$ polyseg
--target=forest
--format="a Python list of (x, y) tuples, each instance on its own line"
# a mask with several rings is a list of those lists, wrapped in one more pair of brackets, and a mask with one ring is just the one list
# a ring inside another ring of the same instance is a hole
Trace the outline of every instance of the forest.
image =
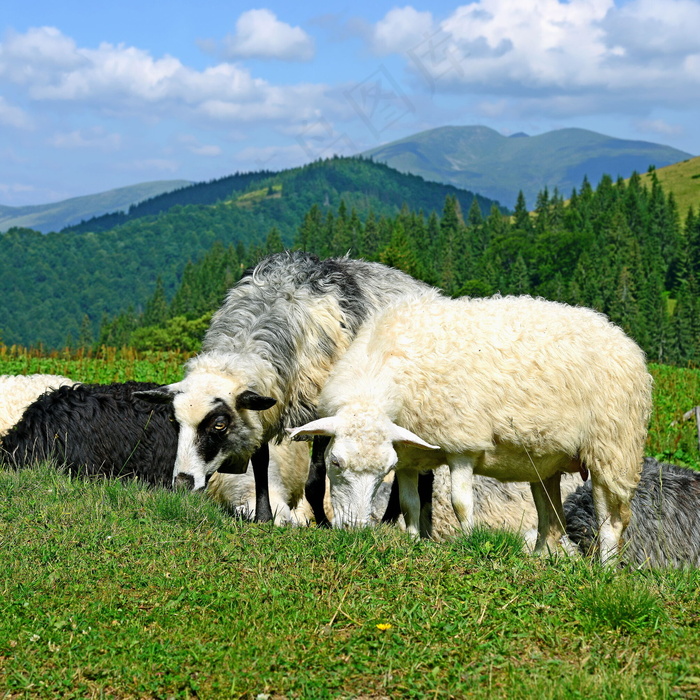
[[(700, 273), (700, 218), (692, 208), (682, 221), (672, 193), (665, 193), (652, 172), (651, 184), (645, 187), (637, 174), (627, 181), (604, 177), (594, 189), (587, 181), (566, 200), (557, 192), (541, 191), (531, 212), (521, 194), (513, 214), (505, 214), (495, 204), (486, 215), (475, 198), (465, 212), (454, 195), (447, 194), (440, 214), (404, 206), (396, 215), (379, 215), (371, 210), (363, 220), (355, 207), (343, 200), (334, 208), (311, 204), (295, 234), (292, 246), (325, 257), (349, 254), (393, 265), (454, 295), (530, 294), (572, 304), (592, 307), (608, 315), (642, 346), (650, 361), (694, 367), (700, 363), (700, 318), (698, 312), (698, 277)], [(248, 246), (215, 244), (199, 261), (186, 264), (179, 287), (169, 297), (161, 279), (141, 314), (131, 310), (104, 321), (96, 344), (132, 345), (138, 348), (196, 350), (212, 311), (218, 307), (227, 288), (239, 278), (243, 270), (265, 254), (282, 250), (287, 246), (276, 227), (272, 227), (263, 243)]]
[(474, 200), (485, 215), (495, 203), (472, 193), (400, 173), (384, 165), (361, 159), (332, 158), (278, 173), (240, 174), (210, 182), (193, 185), (149, 200), (122, 215), (107, 215), (58, 232), (44, 235), (34, 230), (13, 228), (0, 236), (0, 339), (8, 344), (52, 348), (93, 342), (103, 321), (133, 308), (137, 313), (143, 312), (147, 299), (153, 295), (159, 277), (166, 294), (172, 298), (182, 281), (187, 261), (198, 261), (217, 241), (226, 246), (243, 246), (249, 257), (264, 244), (273, 227), (284, 244), (291, 247), (307, 213), (315, 203), (323, 215), (337, 212), (342, 202), (364, 222), (372, 212), (378, 219), (395, 217), (407, 201), (415, 211), (440, 212), (447, 195), (455, 196), (463, 209), (468, 210)]

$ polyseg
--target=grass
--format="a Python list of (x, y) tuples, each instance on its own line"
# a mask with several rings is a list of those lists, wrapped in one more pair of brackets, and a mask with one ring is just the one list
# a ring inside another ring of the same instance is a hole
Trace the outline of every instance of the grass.
[[(697, 211), (700, 206), (700, 156), (677, 163), (656, 169), (655, 173), (665, 192), (672, 192), (676, 200), (683, 222), (691, 206)], [(642, 181), (647, 187), (651, 187), (651, 173), (645, 173), (641, 175)]]
[(197, 494), (150, 491), (132, 482), (81, 482), (44, 465), (28, 472), (0, 472), (0, 682), (5, 697), (136, 698), (301, 697), (305, 698), (542, 697), (658, 698), (700, 695), (700, 682), (694, 669), (700, 648), (700, 575), (696, 572), (608, 572), (585, 560), (538, 560), (522, 555), (513, 535), (480, 531), (451, 543), (412, 542), (393, 528), (354, 532), (283, 528), (236, 522)]
[[(519, 539), (510, 534), (479, 531), (449, 543), (413, 542), (392, 527), (356, 532), (285, 528), (238, 522), (198, 494), (146, 489), (135, 482), (73, 480), (46, 464), (19, 473), (0, 470), (0, 698), (334, 698), (362, 699), (443, 697), (508, 698), (657, 698), (700, 697), (700, 571), (606, 571), (590, 560), (536, 559), (521, 554)], [(700, 371), (652, 365), (656, 397), (647, 452), (699, 467), (695, 425), (679, 421), (684, 412), (700, 402)], [(68, 355), (45, 358), (0, 350), (0, 371), (55, 372), (85, 381), (140, 379), (168, 382), (181, 377), (182, 356), (146, 358), (124, 352), (111, 358)]]

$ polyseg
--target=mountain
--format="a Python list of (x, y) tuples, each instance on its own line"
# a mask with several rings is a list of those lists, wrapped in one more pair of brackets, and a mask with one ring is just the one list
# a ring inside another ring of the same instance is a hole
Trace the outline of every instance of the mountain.
[(651, 164), (658, 168), (689, 158), (690, 154), (665, 146), (648, 142), (617, 139), (584, 129), (562, 129), (535, 136), (518, 133), (508, 138), (485, 126), (450, 126), (429, 130), (367, 151), (362, 155), (384, 163), (402, 172), (417, 174), (428, 180), (452, 184), (498, 201), (510, 208), (514, 207), (519, 191), (523, 191), (529, 209), (534, 208), (538, 193), (547, 187), (551, 193), (557, 187), (562, 196), (568, 197), (574, 188), (579, 188), (585, 176), (594, 187), (603, 175), (629, 177), (634, 171), (645, 172)]
[(13, 227), (26, 227), (42, 232), (57, 231), (86, 219), (112, 212), (127, 210), (131, 206), (166, 192), (168, 192), (190, 185), (190, 181), (182, 180), (147, 182), (119, 188), (96, 194), (77, 197), (49, 204), (18, 207), (0, 206), (0, 232), (6, 231)]
[[(405, 204), (415, 211), (441, 212), (448, 194), (455, 196), (466, 215), (475, 199), (485, 216), (495, 203), (449, 185), (427, 182), (417, 176), (401, 174), (382, 164), (355, 158), (335, 158), (279, 173), (248, 173), (190, 187), (152, 199), (146, 208), (134, 207), (124, 224), (104, 230), (103, 225), (114, 218), (110, 215), (61, 232), (44, 234), (28, 229), (13, 228), (0, 236), (0, 339), (7, 344), (34, 345), (41, 343), (50, 348), (61, 347), (69, 336), (75, 340), (83, 333), (85, 317), (93, 336), (104, 316), (112, 317), (130, 307), (142, 310), (161, 277), (165, 294), (172, 297), (188, 262), (200, 259), (217, 241), (225, 245), (262, 246), (273, 228), (284, 244), (291, 245), (309, 209), (316, 203), (324, 217), (344, 204), (350, 218), (353, 210), (362, 221), (372, 212), (377, 217), (395, 216)], [(211, 200), (212, 204), (193, 204), (189, 202)]]

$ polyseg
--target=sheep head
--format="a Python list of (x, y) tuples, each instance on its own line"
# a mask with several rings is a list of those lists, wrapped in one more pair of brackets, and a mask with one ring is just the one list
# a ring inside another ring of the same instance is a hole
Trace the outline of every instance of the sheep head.
[(414, 433), (396, 424), (383, 414), (376, 411), (360, 412), (349, 409), (334, 416), (324, 417), (300, 427), (288, 430), (290, 437), (317, 436), (328, 436), (332, 438), (326, 450), (325, 457), (327, 472), (331, 486), (331, 498), (334, 512), (333, 527), (364, 526), (369, 524), (372, 502), (383, 479), (391, 470), (397, 467), (398, 458), (394, 445), (401, 444), (424, 450), (436, 450), (440, 448), (425, 441)]

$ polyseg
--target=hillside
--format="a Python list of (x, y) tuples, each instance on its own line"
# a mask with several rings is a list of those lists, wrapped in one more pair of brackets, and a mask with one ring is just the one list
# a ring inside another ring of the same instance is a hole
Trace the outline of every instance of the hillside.
[(45, 233), (59, 230), (82, 221), (111, 212), (127, 210), (132, 206), (151, 198), (192, 184), (185, 180), (147, 182), (119, 188), (96, 194), (77, 197), (50, 204), (18, 207), (11, 207), (0, 205), (0, 233), (15, 227), (26, 227)]
[[(475, 195), (446, 185), (425, 182), (419, 177), (400, 174), (384, 165), (358, 159), (337, 158), (274, 174), (231, 176), (227, 197), (222, 198), (222, 181), (200, 185), (197, 197), (214, 196), (207, 188), (214, 188), (220, 198), (213, 204), (185, 204), (190, 187), (173, 194), (167, 210), (157, 215), (144, 215), (109, 230), (99, 231), (100, 220), (94, 221), (96, 233), (88, 223), (78, 229), (43, 235), (28, 229), (12, 229), (0, 236), (0, 339), (7, 344), (62, 346), (70, 336), (74, 341), (87, 331), (94, 336), (102, 319), (134, 307), (138, 312), (153, 292), (157, 278), (161, 277), (166, 295), (173, 295), (188, 261), (199, 259), (217, 240), (226, 245), (260, 246), (274, 227), (285, 244), (291, 244), (308, 210), (317, 203), (323, 212), (336, 210), (342, 201), (363, 220), (371, 210), (377, 217), (396, 215), (405, 203), (415, 210), (441, 211), (448, 193), (457, 197), (464, 212), (469, 211)], [(480, 197), (476, 200), (486, 216), (494, 203)], [(80, 329), (86, 318), (87, 328)]]
[(628, 177), (635, 171), (644, 173), (651, 164), (659, 168), (689, 158), (689, 154), (654, 143), (618, 139), (582, 129), (562, 129), (535, 136), (522, 134), (506, 137), (485, 126), (451, 126), (431, 130), (366, 151), (363, 155), (402, 171), (419, 175), (429, 180), (451, 184), (499, 201), (505, 206), (514, 208), (519, 190), (523, 191), (529, 208), (534, 208), (537, 194), (547, 186), (550, 192), (557, 188), (562, 196), (568, 197), (574, 188), (579, 188), (585, 176), (594, 187), (604, 175)]
[[(700, 210), (700, 156), (655, 170), (656, 177), (664, 190), (673, 194), (679, 209), (684, 217), (692, 205), (696, 213)], [(644, 172), (641, 176), (642, 184), (649, 187), (652, 181), (652, 174)]]

